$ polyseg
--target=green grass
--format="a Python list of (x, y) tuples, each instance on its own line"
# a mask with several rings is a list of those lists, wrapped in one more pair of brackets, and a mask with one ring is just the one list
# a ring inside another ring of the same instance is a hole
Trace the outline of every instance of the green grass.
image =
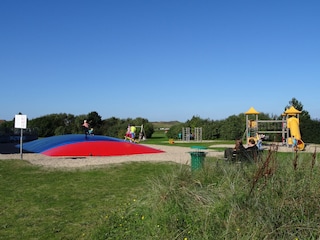
[(319, 239), (320, 198), (319, 184), (320, 180), (319, 153), (315, 157), (310, 153), (277, 153), (265, 151), (263, 161), (255, 164), (232, 164), (213, 158), (206, 158), (204, 167), (197, 171), (190, 171), (190, 166), (167, 163), (149, 163), (143, 162), (135, 163), (117, 164), (91, 169), (64, 170), (41, 168), (20, 160), (8, 160), (0, 161), (0, 239), (182, 239), (186, 240), (193, 239)]
[[(318, 226), (320, 214), (319, 202), (320, 194), (318, 187), (320, 176), (319, 166), (312, 166), (313, 159), (310, 154), (305, 154), (296, 159), (291, 159), (290, 153), (279, 156), (267, 154), (263, 162), (255, 164), (231, 164), (211, 159), (207, 159), (205, 167), (197, 172), (190, 172), (188, 168), (182, 168), (174, 173), (164, 174), (159, 177), (148, 182), (151, 189), (149, 194), (133, 204), (110, 211), (107, 218), (103, 220), (104, 224), (97, 231), (96, 239), (320, 239), (320, 230)], [(298, 162), (295, 168), (295, 160)]]
[(225, 149), (223, 148), (218, 148), (212, 147), (213, 145), (222, 144), (234, 144), (234, 140), (217, 140), (207, 141), (195, 142), (197, 141), (184, 142), (177, 140), (175, 140), (174, 144), (170, 144), (168, 139), (164, 131), (155, 131), (157, 132), (153, 133), (152, 138), (142, 142), (144, 144), (152, 144), (165, 145), (170, 146), (168, 145), (176, 146), (187, 147), (198, 146), (205, 147), (209, 149), (213, 149), (218, 151), (222, 151)]
[(1, 198), (0, 239), (90, 239), (98, 226), (100, 218), (110, 210), (136, 199), (142, 198), (148, 191), (145, 184), (147, 179), (155, 177), (178, 167), (172, 164), (130, 163), (88, 170), (76, 170), (72, 171), (60, 170), (48, 170), (31, 165), (23, 161), (11, 160), (9, 161), (0, 161), (0, 194)]

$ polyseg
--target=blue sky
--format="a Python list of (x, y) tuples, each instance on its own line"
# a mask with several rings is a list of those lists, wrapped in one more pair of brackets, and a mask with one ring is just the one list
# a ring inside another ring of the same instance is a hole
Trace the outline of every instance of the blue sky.
[(0, 119), (11, 120), (16, 113), (23, 112), (30, 119), (53, 113), (69, 113), (78, 115), (96, 111), (105, 119), (110, 117), (125, 118), (145, 117), (150, 121), (186, 121), (196, 115), (204, 119), (220, 120), (244, 112), (253, 107), (258, 111), (271, 114), (280, 115), (293, 97), (300, 101), (313, 119), (320, 119), (319, 93), (320, 67), (320, 1), (273, 0), (267, 1), (228, 0), (224, 1), (154, 0), (99, 0), (93, 1), (71, 0), (22, 1), (12, 0), (1, 0), (0, 5), (0, 67), (1, 93)]

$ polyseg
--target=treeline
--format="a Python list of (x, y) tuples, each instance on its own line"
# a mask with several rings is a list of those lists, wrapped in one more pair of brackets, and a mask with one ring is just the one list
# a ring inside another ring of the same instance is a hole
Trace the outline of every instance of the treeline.
[[(202, 127), (202, 140), (212, 140), (217, 139), (228, 140), (232, 140), (244, 137), (246, 125), (246, 119), (245, 114), (242, 113), (238, 115), (232, 115), (226, 119), (217, 121), (206, 119), (202, 119), (194, 115), (191, 120), (186, 121), (188, 122), (178, 124), (170, 128), (167, 133), (168, 138), (177, 139), (183, 128), (190, 127), (191, 130), (197, 127)], [(302, 140), (306, 143), (320, 143), (320, 121), (307, 118), (300, 117), (300, 129)], [(259, 115), (259, 120), (278, 120), (282, 118), (280, 117), (270, 116), (261, 112)], [(268, 140), (280, 142), (282, 135), (273, 133), (268, 135)], [(272, 124), (272, 123), (268, 125), (268, 129), (262, 129), (272, 131), (281, 130), (281, 126), (279, 130), (279, 124)]]
[[(170, 128), (167, 134), (168, 138), (177, 139), (183, 128), (190, 127), (191, 130), (197, 127), (202, 127), (202, 139), (205, 140), (221, 139), (226, 140), (232, 140), (245, 137), (244, 136), (246, 128), (246, 118), (244, 113), (237, 115), (233, 115), (223, 120), (218, 120), (202, 119), (199, 117), (193, 115), (192, 119), (184, 123), (178, 124)], [(311, 119), (310, 115), (308, 111), (304, 110), (301, 102), (294, 98), (292, 98), (288, 105), (284, 107), (284, 111), (291, 106), (293, 106), (302, 113), (299, 116), (300, 124), (299, 126), (302, 140), (306, 143), (320, 143), (320, 121), (318, 120)], [(282, 116), (271, 115), (264, 113), (259, 113), (259, 120), (281, 120)], [(271, 123), (263, 127), (265, 128), (259, 130), (265, 130), (272, 131), (281, 130), (281, 124), (277, 123)], [(280, 142), (282, 137), (281, 134), (273, 134), (268, 134), (269, 140)]]
[[(114, 117), (103, 119), (96, 111), (85, 114), (76, 116), (71, 114), (62, 113), (58, 114), (51, 114), (33, 119), (28, 120), (28, 129), (24, 132), (27, 134), (35, 134), (40, 137), (47, 137), (57, 135), (83, 133), (82, 125), (84, 120), (88, 121), (93, 129), (95, 134), (119, 138), (123, 138), (125, 134), (128, 125), (140, 126), (143, 125), (146, 138), (151, 138), (154, 131), (154, 125), (146, 119), (142, 118), (130, 119), (132, 118), (122, 119)], [(202, 127), (202, 140), (209, 140), (219, 139), (226, 140), (232, 140), (243, 137), (246, 129), (246, 118), (244, 113), (237, 115), (233, 115), (223, 120), (218, 120), (202, 119), (198, 116), (194, 116), (189, 120), (184, 123), (178, 123), (170, 127), (167, 133), (168, 138), (177, 139), (183, 128), (189, 127), (193, 129), (196, 127)], [(300, 118), (300, 129), (302, 140), (306, 143), (320, 143), (320, 121), (311, 119), (309, 113), (303, 109), (303, 105), (297, 100), (294, 97), (284, 109), (294, 106), (297, 110), (301, 111)], [(21, 133), (14, 128), (14, 120), (5, 122), (0, 125), (0, 136)], [(259, 120), (280, 120), (283, 116), (271, 116), (265, 113), (259, 113)], [(282, 130), (280, 125), (270, 123), (264, 130)], [(268, 134), (271, 141), (281, 141), (281, 134)], [(141, 130), (137, 127), (137, 134)]]
[[(146, 138), (150, 138), (154, 131), (153, 125), (146, 119), (142, 118), (130, 119), (132, 118), (122, 119), (114, 117), (106, 119), (102, 119), (100, 115), (94, 111), (87, 114), (79, 115), (76, 116), (72, 114), (61, 113), (57, 114), (51, 114), (29, 120), (27, 124), (28, 129), (24, 132), (31, 134), (35, 134), (39, 137), (48, 137), (57, 135), (70, 134), (75, 134), (84, 133), (82, 125), (86, 119), (94, 130), (94, 134), (99, 135), (104, 135), (112, 137), (121, 138), (125, 136), (126, 131), (129, 124), (132, 126), (143, 126), (144, 133)], [(0, 125), (0, 135), (6, 135), (19, 134), (16, 129), (13, 128), (14, 124), (14, 120), (10, 121), (6, 121)], [(137, 134), (142, 129), (137, 127)]]

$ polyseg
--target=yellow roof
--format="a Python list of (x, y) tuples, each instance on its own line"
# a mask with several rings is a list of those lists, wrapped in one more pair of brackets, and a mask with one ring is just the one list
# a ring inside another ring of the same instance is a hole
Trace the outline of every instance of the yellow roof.
[(251, 115), (255, 114), (256, 115), (260, 113), (258, 112), (252, 107), (250, 107), (250, 109), (246, 112), (244, 113), (247, 115), (251, 114)]
[(288, 115), (291, 115), (294, 114), (292, 115), (299, 114), (302, 112), (298, 110), (292, 106), (291, 107), (287, 109), (284, 113)]

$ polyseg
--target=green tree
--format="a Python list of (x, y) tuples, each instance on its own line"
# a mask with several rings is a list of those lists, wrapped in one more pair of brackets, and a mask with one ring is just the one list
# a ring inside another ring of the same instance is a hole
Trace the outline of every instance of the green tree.
[(170, 139), (178, 139), (179, 133), (183, 134), (182, 133), (182, 128), (186, 126), (185, 125), (184, 123), (181, 123), (177, 124), (173, 125), (175, 126), (169, 127), (171, 128), (167, 131), (166, 136)]
[(310, 115), (309, 112), (303, 109), (303, 104), (295, 98), (294, 97), (289, 101), (289, 105), (286, 106), (285, 109), (286, 110), (292, 106), (298, 110), (301, 111), (300, 118), (301, 119), (310, 119)]
[(233, 115), (224, 120), (221, 126), (220, 132), (222, 140), (223, 139), (235, 139), (242, 138), (244, 134), (245, 130), (245, 116), (246, 115), (242, 114), (237, 115), (239, 116)]
[(100, 115), (95, 111), (88, 113), (87, 118), (89, 119), (87, 119), (91, 126), (92, 127), (100, 128), (98, 127), (100, 127), (102, 123), (102, 119)]
[(0, 124), (0, 133), (3, 134), (8, 134), (12, 132), (14, 127), (14, 122), (13, 120), (11, 121), (5, 121)]
[(300, 122), (300, 129), (302, 138), (304, 142), (309, 143), (314, 143), (319, 144), (320, 142), (320, 121), (316, 120), (306, 119), (305, 120)]
[[(125, 124), (126, 123), (123, 123), (121, 119), (115, 117), (111, 117), (111, 118), (106, 119), (102, 121), (102, 134), (105, 135), (112, 137), (119, 137), (119, 132), (122, 128), (126, 129)], [(123, 138), (124, 134), (123, 136), (121, 138)]]

